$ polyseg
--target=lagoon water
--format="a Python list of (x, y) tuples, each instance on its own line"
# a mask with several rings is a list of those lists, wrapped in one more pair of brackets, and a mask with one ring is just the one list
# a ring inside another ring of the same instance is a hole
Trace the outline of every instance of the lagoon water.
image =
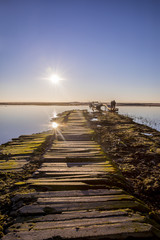
[(51, 127), (50, 119), (56, 114), (60, 113), (64, 111), (75, 109), (87, 109), (87, 106), (35, 106), (19, 105), (17, 106), (0, 106), (0, 144), (4, 143), (8, 141), (21, 135), (36, 133), (49, 130)]
[[(0, 106), (0, 144), (4, 143), (8, 141), (21, 135), (35, 133), (45, 131), (51, 129), (50, 119), (54, 116), (55, 112), (57, 114), (67, 110), (78, 109), (85, 109), (89, 110), (87, 106)], [(148, 125), (160, 131), (160, 107), (119, 107), (119, 113), (122, 114), (127, 115), (133, 118), (136, 122)]]
[(160, 131), (160, 107), (147, 107), (133, 106), (131, 107), (129, 106), (119, 107), (119, 113), (130, 117), (136, 122), (142, 124), (146, 125), (159, 131)]

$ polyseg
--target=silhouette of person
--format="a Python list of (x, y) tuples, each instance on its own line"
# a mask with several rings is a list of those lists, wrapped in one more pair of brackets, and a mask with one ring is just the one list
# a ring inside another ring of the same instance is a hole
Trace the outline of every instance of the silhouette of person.
[(116, 102), (114, 99), (112, 102), (111, 100), (111, 110), (115, 110)]

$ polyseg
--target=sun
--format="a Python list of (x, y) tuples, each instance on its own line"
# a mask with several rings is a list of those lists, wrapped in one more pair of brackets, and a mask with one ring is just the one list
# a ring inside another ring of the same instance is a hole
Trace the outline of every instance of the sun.
[(59, 123), (54, 122), (52, 122), (52, 128), (56, 129), (56, 127), (57, 129), (59, 125), (57, 124)]
[(49, 79), (50, 81), (51, 79), (51, 82), (55, 84), (59, 83), (59, 82), (61, 79), (58, 75), (54, 74), (50, 76)]

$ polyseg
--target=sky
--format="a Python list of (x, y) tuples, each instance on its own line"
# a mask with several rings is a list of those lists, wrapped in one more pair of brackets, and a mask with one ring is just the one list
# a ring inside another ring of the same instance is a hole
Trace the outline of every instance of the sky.
[[(0, 102), (25, 101), (33, 102), (76, 101), (109, 101), (114, 99), (118, 102), (160, 102), (160, 0), (0, 0)], [(51, 76), (57, 74), (61, 80), (57, 83), (52, 83)]]

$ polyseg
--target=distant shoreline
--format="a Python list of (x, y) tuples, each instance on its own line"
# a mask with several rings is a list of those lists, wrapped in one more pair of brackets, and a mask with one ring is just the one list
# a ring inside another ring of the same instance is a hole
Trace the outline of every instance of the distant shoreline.
[[(0, 102), (0, 105), (26, 105), (43, 106), (76, 106), (85, 105), (89, 105), (90, 102)], [(145, 106), (156, 107), (160, 107), (160, 103), (117, 103), (117, 106)], [(109, 104), (111, 103), (104, 102), (100, 102), (105, 104)]]

